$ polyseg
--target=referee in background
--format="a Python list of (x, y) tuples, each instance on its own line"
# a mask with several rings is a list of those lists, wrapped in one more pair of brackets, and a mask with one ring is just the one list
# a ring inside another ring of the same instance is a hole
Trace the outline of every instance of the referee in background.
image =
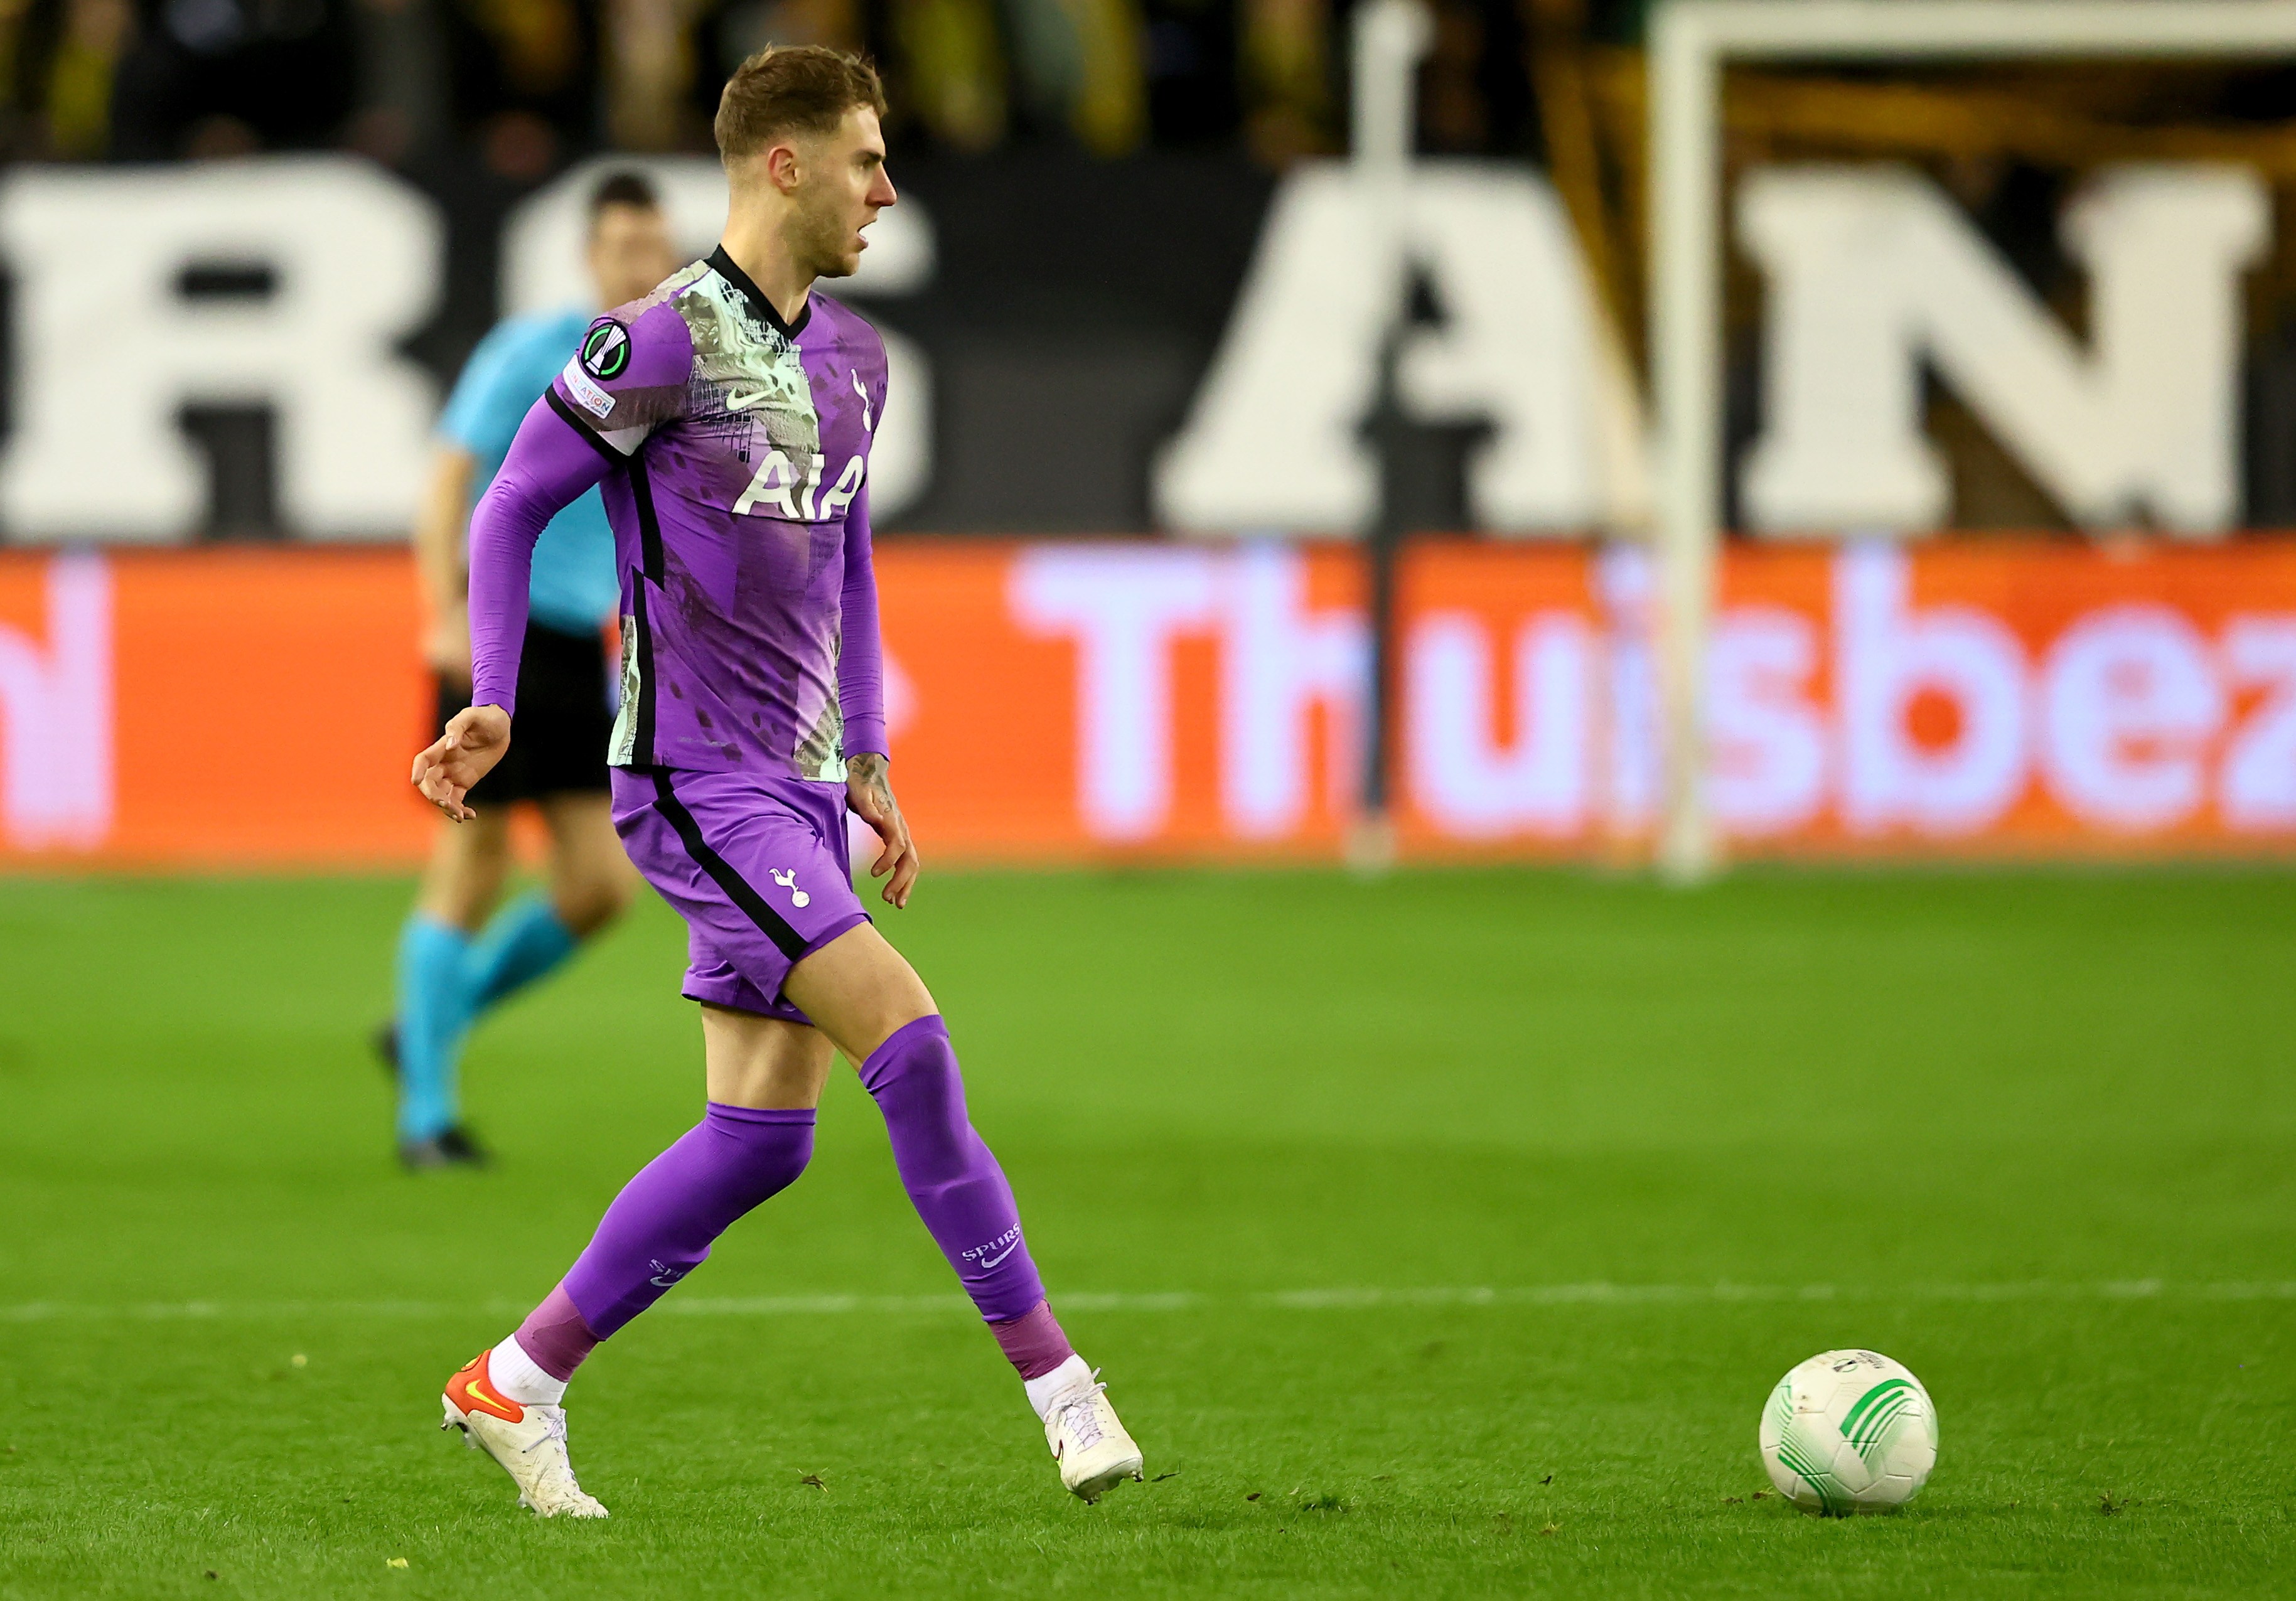
[[(493, 1006), (552, 971), (626, 908), (636, 881), (611, 823), (606, 759), (613, 694), (602, 635), (619, 602), (612, 535), (594, 488), (554, 518), (535, 549), (519, 699), (519, 741), (472, 797), (479, 816), (461, 825), (444, 820), (398, 945), (395, 1015), (377, 1031), (377, 1047), (398, 1080), (397, 1151), (410, 1170), (484, 1164), (487, 1154), (460, 1121), (457, 1076), (462, 1048), (474, 1023)], [(472, 351), (441, 417), (433, 468), (413, 536), (425, 609), (424, 661), (436, 677), (438, 727), (470, 703), (472, 668), (466, 594), (466, 535), (471, 509), (499, 470), (521, 422), (578, 346), (596, 312), (643, 298), (678, 266), (656, 192), (644, 177), (619, 172), (602, 180), (589, 196), (586, 258), (598, 303), (505, 319)], [(532, 802), (551, 839), (547, 887), (498, 907), (512, 865), (509, 814), (513, 802)]]

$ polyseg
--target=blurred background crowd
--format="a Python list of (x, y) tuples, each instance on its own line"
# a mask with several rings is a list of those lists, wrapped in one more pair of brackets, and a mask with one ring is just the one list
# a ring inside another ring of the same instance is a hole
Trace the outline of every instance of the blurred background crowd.
[[(824, 43), (867, 53), (887, 76), (896, 173), (931, 215), (940, 246), (938, 275), (893, 315), (936, 360), (942, 469), (908, 527), (1082, 531), (1147, 527), (1146, 455), (1176, 424), (1227, 321), (1275, 183), (1304, 159), (1346, 153), (1353, 0), (0, 0), (0, 160), (74, 164), (177, 162), (303, 151), (354, 151), (394, 170), (439, 205), (450, 234), (444, 308), (408, 349), (446, 382), (496, 313), (496, 239), (503, 218), (537, 186), (602, 152), (707, 153), (717, 89), (734, 63), (767, 43)], [(2079, 334), (2088, 281), (2060, 238), (2065, 202), (2102, 163), (2225, 160), (2259, 171), (2275, 195), (2274, 239), (2296, 237), (2296, 69), (2162, 62), (1734, 70), (1726, 98), (1726, 155), (1734, 173), (1790, 160), (1914, 162), (1941, 185), (2037, 296)], [(1642, 51), (1653, 0), (1431, 0), (1434, 35), (1415, 86), (1420, 152), (1521, 159), (1542, 168), (1567, 209), (1590, 280), (1632, 369), (1644, 370), (1646, 99)], [(2243, 497), (2251, 526), (2296, 522), (2296, 251), (2276, 248), (2245, 276)], [(2066, 518), (1949, 390), (1932, 385), (1923, 402), (1929, 436), (1955, 464), (1956, 528), (2066, 528)], [(1003, 473), (974, 485), (964, 416), (1005, 417), (1021, 406), (1072, 431), (1036, 501)], [(1735, 456), (1759, 429), (1763, 284), (1745, 257), (1734, 258), (1727, 293), (1727, 425)], [(1453, 429), (1430, 447), (1429, 489), (1402, 492), (1414, 521), (1459, 527), (1458, 458), (1472, 439)]]
[[(398, 167), (466, 151), (506, 179), (530, 179), (592, 150), (704, 151), (718, 87), (734, 63), (767, 43), (823, 43), (868, 53), (885, 70), (897, 113), (893, 136), (912, 145), (980, 152), (1014, 143), (1066, 143), (1109, 158), (1148, 148), (1240, 147), (1272, 167), (1343, 144), (1346, 0), (6, 0), (0, 7), (0, 86), (11, 154), (59, 160), (149, 160), (344, 146)], [(1513, 152), (1536, 148), (1537, 42), (1628, 45), (1638, 37), (1644, 0), (1442, 0), (1423, 119), (1437, 150)]]

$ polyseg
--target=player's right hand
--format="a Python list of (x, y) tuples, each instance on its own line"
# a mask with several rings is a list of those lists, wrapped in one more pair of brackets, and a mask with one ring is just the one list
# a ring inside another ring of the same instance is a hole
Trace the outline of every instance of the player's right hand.
[(415, 757), (411, 779), (419, 791), (449, 818), (461, 823), (478, 815), (463, 802), (469, 790), (500, 761), (510, 743), (512, 720), (508, 713), (494, 705), (478, 705), (462, 710), (449, 722), (442, 737)]

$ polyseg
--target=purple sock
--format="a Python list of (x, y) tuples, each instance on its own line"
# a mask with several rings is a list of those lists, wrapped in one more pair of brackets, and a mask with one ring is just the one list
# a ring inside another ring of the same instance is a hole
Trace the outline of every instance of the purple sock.
[[(705, 1260), (715, 1239), (736, 1219), (796, 1180), (811, 1154), (816, 1113), (811, 1110), (757, 1110), (712, 1103), (703, 1119), (632, 1178), (611, 1204), (589, 1244), (560, 1286), (594, 1342), (610, 1337)], [(540, 1366), (543, 1356), (521, 1342)], [(534, 1315), (543, 1319), (550, 1301)]]
[(1016, 1203), (996, 1161), (970, 1124), (958, 1063), (944, 1022), (937, 1014), (913, 1021), (894, 1032), (861, 1064), (860, 1078), (885, 1116), (897, 1168), (913, 1203), (984, 1318), (993, 1325), (1025, 1319), (1046, 1301), (1043, 1286), (1024, 1243)]
[(1032, 1380), (1052, 1373), (1076, 1353), (1047, 1303), (1041, 1302), (1031, 1311), (1018, 1319), (989, 1324), (990, 1330), (1000, 1348), (1023, 1380)]
[(599, 1342), (599, 1337), (585, 1321), (562, 1281), (519, 1327), (514, 1335), (521, 1349), (544, 1371), (562, 1383), (568, 1380)]

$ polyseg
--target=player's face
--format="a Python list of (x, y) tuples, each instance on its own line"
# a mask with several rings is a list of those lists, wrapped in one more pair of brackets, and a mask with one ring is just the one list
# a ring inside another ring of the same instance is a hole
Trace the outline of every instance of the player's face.
[(657, 208), (615, 203), (603, 208), (594, 221), (588, 244), (588, 266), (603, 307), (612, 308), (643, 298), (675, 270), (677, 265), (664, 217)]
[(885, 168), (885, 150), (877, 114), (865, 106), (849, 111), (835, 132), (809, 141), (798, 193), (798, 244), (809, 267), (820, 277), (842, 277), (855, 273), (867, 242), (862, 234), (883, 209), (896, 203), (897, 196)]

